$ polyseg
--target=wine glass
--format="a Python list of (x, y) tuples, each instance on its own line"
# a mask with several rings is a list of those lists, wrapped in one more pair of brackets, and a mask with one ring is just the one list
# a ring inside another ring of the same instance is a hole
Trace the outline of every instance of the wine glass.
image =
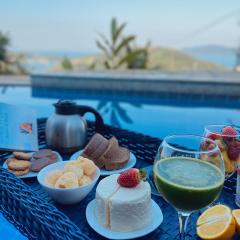
[[(220, 150), (224, 161), (225, 169), (225, 178), (228, 178), (232, 176), (235, 172), (237, 168), (237, 164), (240, 159), (240, 138), (239, 129), (238, 127), (222, 125), (209, 125), (205, 127), (204, 132), (204, 136), (213, 140), (216, 142)], [(207, 141), (203, 144), (202, 149), (209, 149), (212, 147), (211, 142)]]
[[(188, 219), (191, 213), (206, 207), (216, 200), (219, 196), (224, 183), (224, 162), (222, 158), (221, 153), (216, 143), (212, 140), (201, 136), (191, 135), (173, 135), (165, 138), (159, 148), (155, 159), (153, 169), (154, 181), (158, 190), (165, 200), (177, 210), (179, 219), (180, 233), (180, 239), (184, 240)], [(207, 141), (211, 142), (213, 147), (208, 150), (202, 150), (202, 144)], [(212, 159), (214, 156), (214, 162)]]

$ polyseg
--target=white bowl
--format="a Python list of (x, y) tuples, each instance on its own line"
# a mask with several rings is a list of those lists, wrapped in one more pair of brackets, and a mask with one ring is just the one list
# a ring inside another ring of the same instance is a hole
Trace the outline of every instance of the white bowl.
[(88, 195), (93, 188), (100, 176), (100, 170), (97, 166), (96, 171), (96, 173), (91, 183), (78, 187), (75, 188), (65, 189), (51, 187), (46, 185), (45, 180), (46, 177), (48, 173), (52, 171), (57, 169), (61, 170), (65, 167), (63, 166), (69, 161), (61, 161), (63, 162), (58, 162), (47, 166), (45, 167), (38, 173), (37, 178), (39, 183), (45, 190), (55, 201), (60, 203), (63, 204), (72, 204), (80, 202), (83, 199)]

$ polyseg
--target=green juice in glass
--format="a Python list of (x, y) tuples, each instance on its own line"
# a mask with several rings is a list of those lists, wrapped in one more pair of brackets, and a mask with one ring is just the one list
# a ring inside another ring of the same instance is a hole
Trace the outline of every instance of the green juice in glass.
[(158, 190), (167, 201), (176, 208), (183, 211), (188, 212), (201, 209), (201, 208), (205, 207), (211, 203), (217, 198), (220, 193), (224, 183), (224, 175), (219, 168), (212, 164), (205, 161), (192, 158), (184, 157), (172, 157), (159, 160), (154, 166), (154, 176), (155, 184)]

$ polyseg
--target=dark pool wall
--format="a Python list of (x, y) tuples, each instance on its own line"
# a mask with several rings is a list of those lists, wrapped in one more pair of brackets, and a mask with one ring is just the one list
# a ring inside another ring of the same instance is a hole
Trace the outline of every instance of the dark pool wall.
[(44, 88), (32, 87), (32, 97), (37, 98), (47, 98), (54, 99), (58, 98), (75, 100), (73, 99), (80, 99), (113, 101), (131, 103), (158, 105), (186, 107), (200, 107), (233, 108), (240, 108), (240, 97), (236, 96), (224, 96), (199, 94), (163, 93), (141, 93), (126, 91), (118, 92), (120, 91), (100, 91), (84, 89), (66, 89), (48, 88)]

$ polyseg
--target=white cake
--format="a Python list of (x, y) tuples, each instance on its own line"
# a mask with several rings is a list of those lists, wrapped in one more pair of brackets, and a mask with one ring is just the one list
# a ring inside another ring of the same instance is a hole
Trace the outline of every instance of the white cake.
[(142, 228), (149, 224), (151, 220), (151, 191), (149, 183), (141, 181), (137, 186), (133, 188), (129, 188), (121, 187), (117, 182), (118, 174), (114, 174), (101, 180), (98, 185), (96, 191), (96, 205), (95, 214), (97, 219), (100, 224), (111, 229), (111, 230), (116, 231), (127, 232), (137, 230)]

